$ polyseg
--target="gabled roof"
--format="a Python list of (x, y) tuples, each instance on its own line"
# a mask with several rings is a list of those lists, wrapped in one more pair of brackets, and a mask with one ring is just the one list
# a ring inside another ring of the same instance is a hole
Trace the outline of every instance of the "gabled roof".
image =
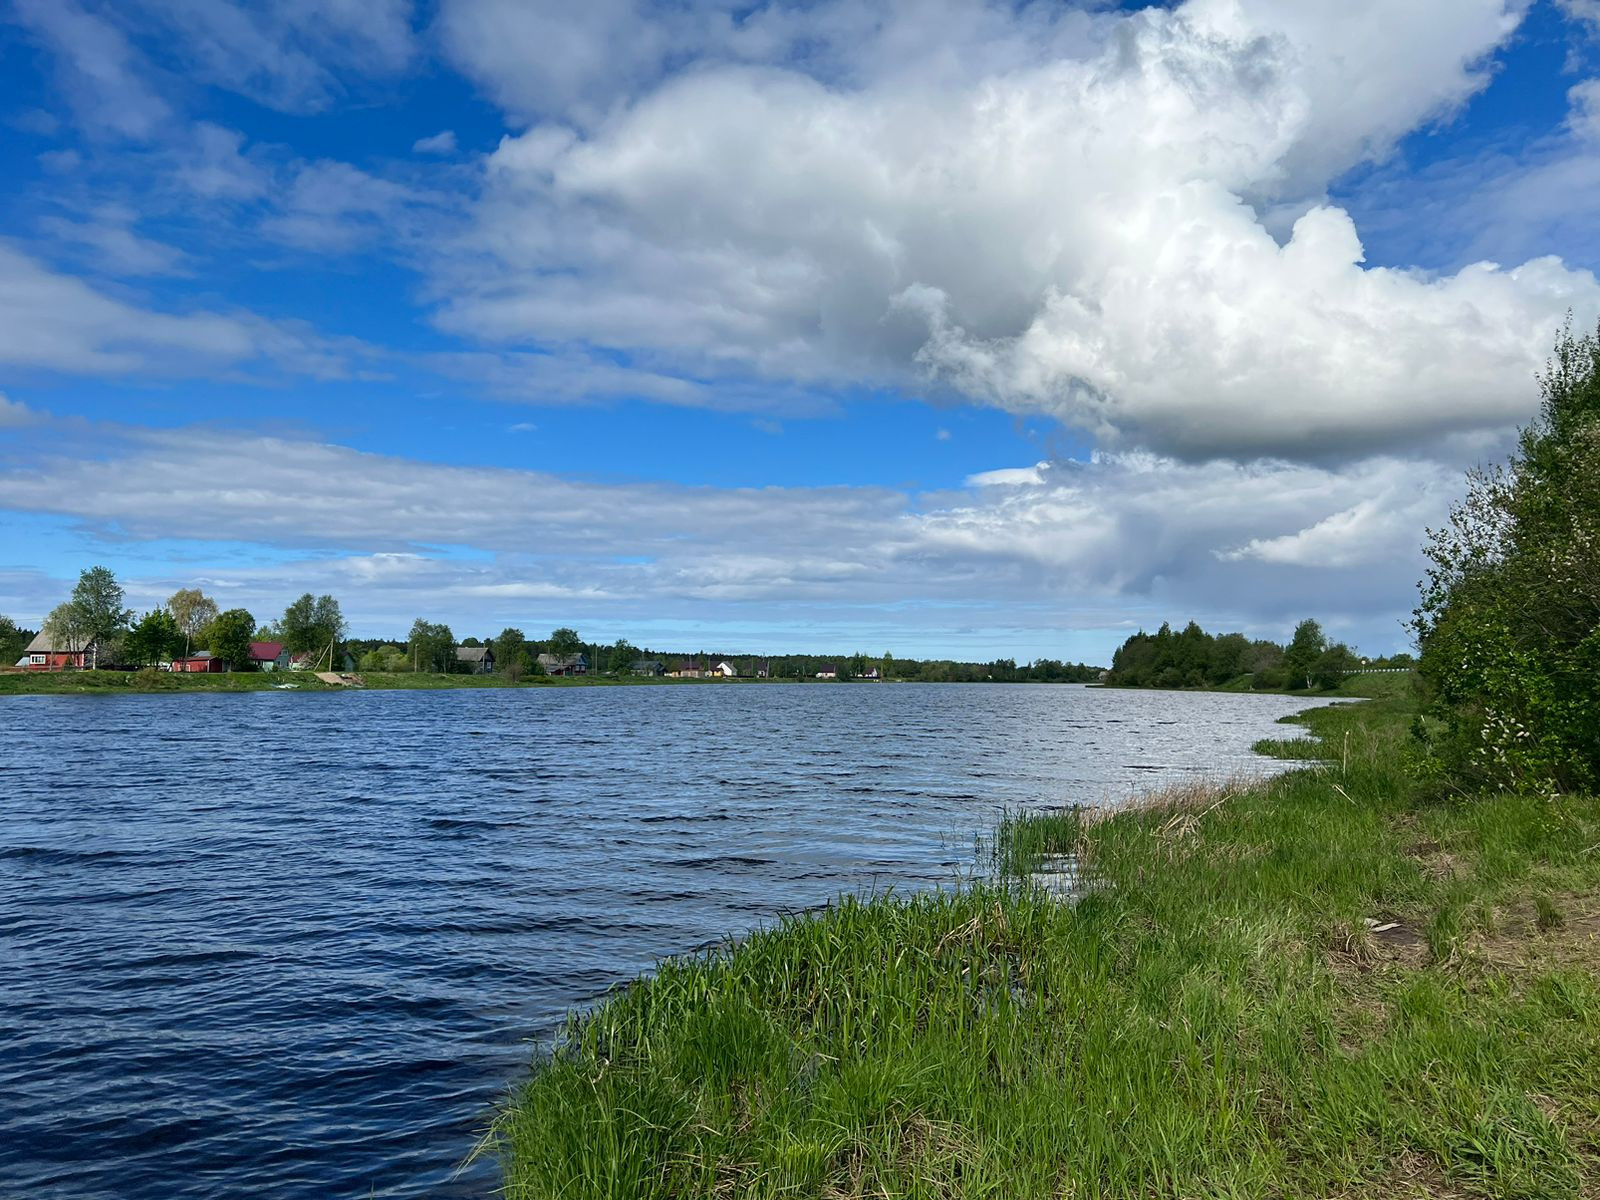
[(284, 643), (280, 641), (251, 641), (250, 646), (250, 658), (254, 661), (274, 661), (282, 655), (284, 648)]
[(63, 646), (56, 646), (48, 632), (41, 630), (30, 642), (26, 648), (25, 653), (33, 654), (40, 653), (81, 653), (86, 649), (89, 643), (70, 650)]
[(461, 646), (456, 648), (456, 657), (459, 662), (482, 662), (487, 657), (492, 659), (492, 648), (488, 646), (481, 646), (475, 647)]

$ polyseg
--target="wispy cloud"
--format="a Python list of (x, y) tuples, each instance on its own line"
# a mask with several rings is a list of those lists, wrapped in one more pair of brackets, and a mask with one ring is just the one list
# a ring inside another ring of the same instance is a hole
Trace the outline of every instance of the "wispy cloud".
[(451, 130), (445, 130), (436, 134), (421, 138), (414, 142), (412, 148), (414, 153), (434, 155), (449, 155), (457, 152), (456, 134)]
[(371, 350), (354, 339), (329, 339), (298, 322), (265, 320), (254, 315), (200, 311), (177, 313), (141, 306), (99, 291), (77, 277), (59, 273), (0, 241), (0, 365), (96, 375), (159, 374), (170, 377), (218, 374), (254, 366), (318, 377), (346, 377), (356, 372)]
[[(191, 541), (197, 545), (254, 545), (315, 562), (319, 581), (336, 571), (355, 608), (426, 604), (464, 619), (496, 620), (521, 601), (565, 597), (570, 611), (605, 619), (651, 615), (706, 623), (787, 620), (809, 609), (865, 614), (889, 605), (929, 636), (952, 632), (980, 609), (991, 623), (1027, 625), (1042, 612), (1167, 610), (1264, 627), (1303, 610), (1392, 641), (1397, 603), (1418, 572), (1417, 530), (1439, 517), (1456, 481), (1455, 471), (1387, 458), (1340, 470), (1278, 463), (1187, 465), (1149, 455), (1097, 455), (1093, 460), (983, 473), (958, 492), (919, 494), (867, 487), (717, 488), (575, 480), (545, 472), (445, 465), (357, 452), (337, 445), (213, 429), (57, 428), (18, 450), (13, 468), (0, 473), (0, 507), (70, 518), (88, 538)], [(1329, 572), (1354, 569), (1334, 595)], [(91, 439), (99, 460), (78, 453), (77, 440)], [(223, 460), (227, 472), (194, 469)]]

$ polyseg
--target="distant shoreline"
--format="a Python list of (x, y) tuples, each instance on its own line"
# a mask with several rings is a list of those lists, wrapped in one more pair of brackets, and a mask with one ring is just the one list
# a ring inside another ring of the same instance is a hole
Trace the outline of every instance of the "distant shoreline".
[[(580, 687), (791, 685), (898, 685), (952, 682), (977, 686), (1001, 682), (1032, 686), (1065, 686), (1067, 681), (1015, 680), (824, 680), (792, 677), (678, 678), (642, 676), (525, 677), (517, 682), (500, 675), (465, 675), (422, 673), (349, 673), (361, 682), (345, 686), (325, 683), (309, 672), (290, 671), (175, 674), (114, 671), (75, 671), (67, 672), (0, 672), (0, 696), (44, 694), (137, 694), (146, 695), (291, 690), (309, 692), (332, 692), (350, 690), (527, 690)], [(292, 689), (280, 689), (285, 682), (295, 685)]]
[[(1410, 692), (1412, 675), (1354, 676), (1330, 691), (1256, 690), (1233, 687), (1165, 689), (1039, 680), (834, 680), (790, 677), (680, 678), (644, 676), (527, 677), (515, 682), (501, 675), (467, 675), (424, 673), (350, 673), (360, 684), (340, 685), (325, 683), (310, 672), (290, 671), (185, 674), (109, 671), (32, 672), (0, 671), (0, 695), (73, 694), (126, 694), (231, 693), (282, 690), (329, 692), (348, 690), (532, 690), (558, 688), (666, 686), (833, 685), (862, 686), (946, 683), (980, 686), (996, 683), (1014, 683), (1024, 686), (1073, 686), (1120, 692), (1206, 692), (1241, 695), (1283, 695), (1312, 700), (1346, 697), (1400, 696)], [(295, 685), (290, 689), (279, 688), (286, 683)]]

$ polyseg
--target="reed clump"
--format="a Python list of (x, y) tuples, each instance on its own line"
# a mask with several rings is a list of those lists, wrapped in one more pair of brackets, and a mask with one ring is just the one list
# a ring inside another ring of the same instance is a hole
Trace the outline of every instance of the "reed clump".
[[(821, 914), (789, 919), (704, 956), (671, 962), (571, 1021), (500, 1114), (483, 1148), (499, 1155), (509, 1197), (1002, 1197), (1009, 1198), (1375, 1196), (1426, 1194), (1540, 1198), (1600, 1195), (1600, 963), (1592, 953), (1600, 921), (1600, 805), (1592, 798), (1494, 797), (1446, 802), (1418, 799), (1406, 781), (1408, 701), (1397, 698), (1308, 714), (1325, 761), (1264, 783), (1192, 783), (1116, 811), (1083, 810), (1009, 819), (996, 836), (996, 877), (935, 894), (843, 899)], [(1092, 882), (1069, 900), (1026, 882), (1036, 867), (1073, 861)]]

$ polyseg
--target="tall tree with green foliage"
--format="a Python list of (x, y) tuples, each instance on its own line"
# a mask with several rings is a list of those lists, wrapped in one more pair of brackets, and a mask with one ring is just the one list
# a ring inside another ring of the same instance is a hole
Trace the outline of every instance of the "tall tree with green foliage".
[(1283, 656), (1283, 666), (1287, 673), (1290, 686), (1310, 688), (1314, 685), (1314, 670), (1317, 663), (1329, 648), (1329, 643), (1319, 623), (1312, 619), (1305, 619), (1298, 624)]
[(124, 590), (108, 567), (94, 566), (81, 572), (69, 602), (74, 611), (82, 648), (88, 650), (93, 665), (98, 665), (103, 650), (108, 652), (126, 631), (133, 616), (132, 610), (126, 607)]
[(208, 649), (214, 657), (224, 659), (231, 671), (250, 671), (256, 667), (250, 655), (250, 647), (256, 625), (253, 615), (240, 607), (222, 612), (212, 621), (207, 630)]
[(530, 672), (532, 657), (524, 631), (514, 627), (506, 627), (491, 642), (495, 658), (495, 668), (497, 672), (518, 678)]
[(631, 675), (635, 663), (641, 659), (642, 655), (640, 650), (624, 637), (612, 645), (607, 652), (607, 670), (614, 675)]
[(578, 633), (571, 628), (563, 627), (554, 629), (546, 643), (548, 652), (559, 659), (571, 658), (582, 652), (584, 645)]
[(447, 673), (454, 669), (456, 641), (450, 628), (446, 624), (429, 622), (420, 616), (413, 624), (408, 640), (408, 646), (414, 671)]
[(1466, 494), (1442, 529), (1430, 530), (1425, 550), (1430, 563), (1412, 625), (1421, 649), (1419, 668), (1428, 689), (1430, 723), (1420, 724), (1432, 776), (1462, 789), (1536, 788), (1550, 792), (1593, 790), (1600, 785), (1600, 333), (1575, 337), (1569, 323), (1558, 335), (1554, 353), (1540, 379), (1541, 413), (1523, 432), (1509, 463), (1469, 473)]
[(308, 653), (318, 656), (327, 655), (330, 661), (347, 633), (347, 625), (337, 600), (331, 595), (314, 596), (309, 592), (300, 596), (287, 607), (278, 625), (278, 629), (287, 650), (292, 654)]
[(185, 638), (176, 621), (164, 608), (156, 608), (146, 613), (133, 627), (124, 639), (124, 652), (129, 661), (140, 666), (147, 666), (174, 657), (184, 649)]
[(219, 610), (215, 602), (196, 588), (178, 590), (167, 600), (166, 609), (171, 614), (184, 636), (184, 653), (187, 657), (194, 646), (202, 640), (202, 634), (217, 617)]

